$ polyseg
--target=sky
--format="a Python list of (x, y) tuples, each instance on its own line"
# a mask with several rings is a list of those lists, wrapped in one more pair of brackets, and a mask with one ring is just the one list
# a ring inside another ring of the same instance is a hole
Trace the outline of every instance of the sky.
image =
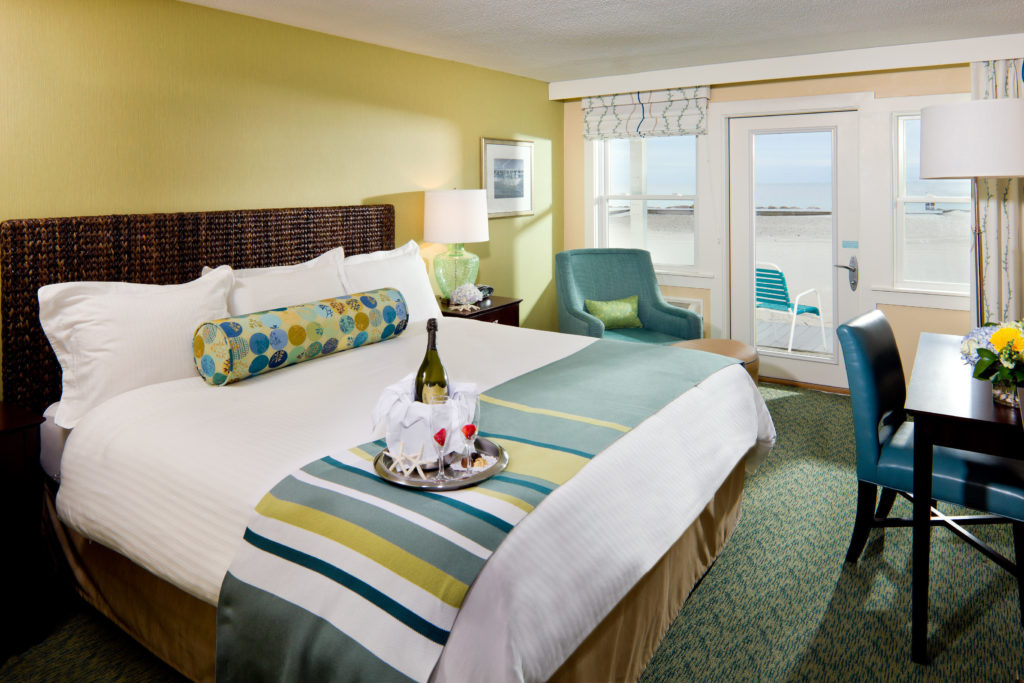
[[(756, 134), (754, 150), (758, 206), (777, 205), (827, 208), (831, 206), (831, 189), (833, 157), (833, 132), (829, 130)], [(692, 136), (646, 138), (647, 154), (647, 194), (696, 194), (696, 138)], [(920, 121), (914, 118), (905, 120), (906, 168), (909, 193), (918, 195), (970, 196), (969, 180), (920, 180)], [(629, 194), (630, 140), (611, 140), (609, 144), (609, 190), (611, 194)]]

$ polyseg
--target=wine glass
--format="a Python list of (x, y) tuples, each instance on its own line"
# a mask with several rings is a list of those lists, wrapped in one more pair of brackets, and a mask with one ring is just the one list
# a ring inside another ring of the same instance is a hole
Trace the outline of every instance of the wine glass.
[(451, 425), (451, 413), (453, 404), (448, 396), (442, 395), (431, 397), (429, 405), (431, 406), (429, 424), (432, 444), (437, 455), (437, 471), (434, 478), (434, 482), (442, 482), (450, 479), (445, 474), (444, 469), (447, 446), (451, 439), (450, 429)]
[(470, 468), (476, 451), (475, 443), (479, 430), (480, 403), (478, 395), (473, 395), (471, 398), (463, 399), (465, 402), (463, 415), (465, 420), (460, 420), (461, 423), (459, 428), (463, 439), (462, 455), (468, 458)]

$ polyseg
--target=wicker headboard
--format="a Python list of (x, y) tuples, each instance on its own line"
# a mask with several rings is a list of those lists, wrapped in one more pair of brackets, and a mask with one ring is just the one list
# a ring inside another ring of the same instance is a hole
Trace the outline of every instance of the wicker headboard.
[(377, 205), (133, 215), (118, 215), (16, 220), (0, 223), (0, 315), (2, 319), (2, 361), (3, 399), (37, 411), (60, 398), (61, 370), (38, 321), (37, 288), (46, 284), (69, 281), (125, 281), (154, 284), (174, 284), (196, 279), (204, 265), (228, 264), (240, 268), (299, 263), (342, 244), (347, 255), (394, 248), (394, 206)]

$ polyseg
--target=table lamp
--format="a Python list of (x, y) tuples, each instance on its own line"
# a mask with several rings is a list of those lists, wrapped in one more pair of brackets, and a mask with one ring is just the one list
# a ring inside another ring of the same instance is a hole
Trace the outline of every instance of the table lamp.
[(975, 262), (974, 275), (977, 326), (984, 324), (984, 299), (982, 276), (982, 236), (980, 228), (978, 187), (977, 178), (1013, 178), (1024, 177), (1024, 99), (1006, 98), (1000, 99), (977, 100), (926, 107), (921, 110), (921, 161), (920, 178), (927, 179), (972, 178), (974, 257)]
[(468, 242), (483, 242), (489, 240), (486, 190), (442, 190), (425, 192), (424, 205), (424, 241), (449, 244), (448, 250), (435, 256), (433, 263), (435, 277), (443, 297), (448, 299), (457, 287), (464, 284), (474, 284), (479, 270), (479, 257), (465, 250), (464, 244)]

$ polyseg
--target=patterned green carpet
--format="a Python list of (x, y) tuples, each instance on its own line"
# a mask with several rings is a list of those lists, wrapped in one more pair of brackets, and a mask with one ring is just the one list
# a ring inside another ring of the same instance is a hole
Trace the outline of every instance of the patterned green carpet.
[[(1024, 675), (1024, 646), (1014, 578), (943, 530), (933, 531), (930, 604), (930, 667), (910, 663), (910, 529), (875, 530), (858, 565), (845, 567), (843, 560), (852, 528), (856, 488), (850, 403), (846, 397), (762, 384), (779, 436), (777, 447), (757, 473), (747, 478), (742, 521), (725, 550), (684, 606), (643, 675), (642, 682), (752, 680), (932, 680), (1011, 681)], [(45, 641), (0, 665), (0, 681), (180, 681), (180, 677), (87, 607), (74, 611)], [(975, 527), (981, 537), (1008, 553), (1012, 542), (1009, 527)], [(909, 517), (910, 505), (900, 498), (893, 513)]]

